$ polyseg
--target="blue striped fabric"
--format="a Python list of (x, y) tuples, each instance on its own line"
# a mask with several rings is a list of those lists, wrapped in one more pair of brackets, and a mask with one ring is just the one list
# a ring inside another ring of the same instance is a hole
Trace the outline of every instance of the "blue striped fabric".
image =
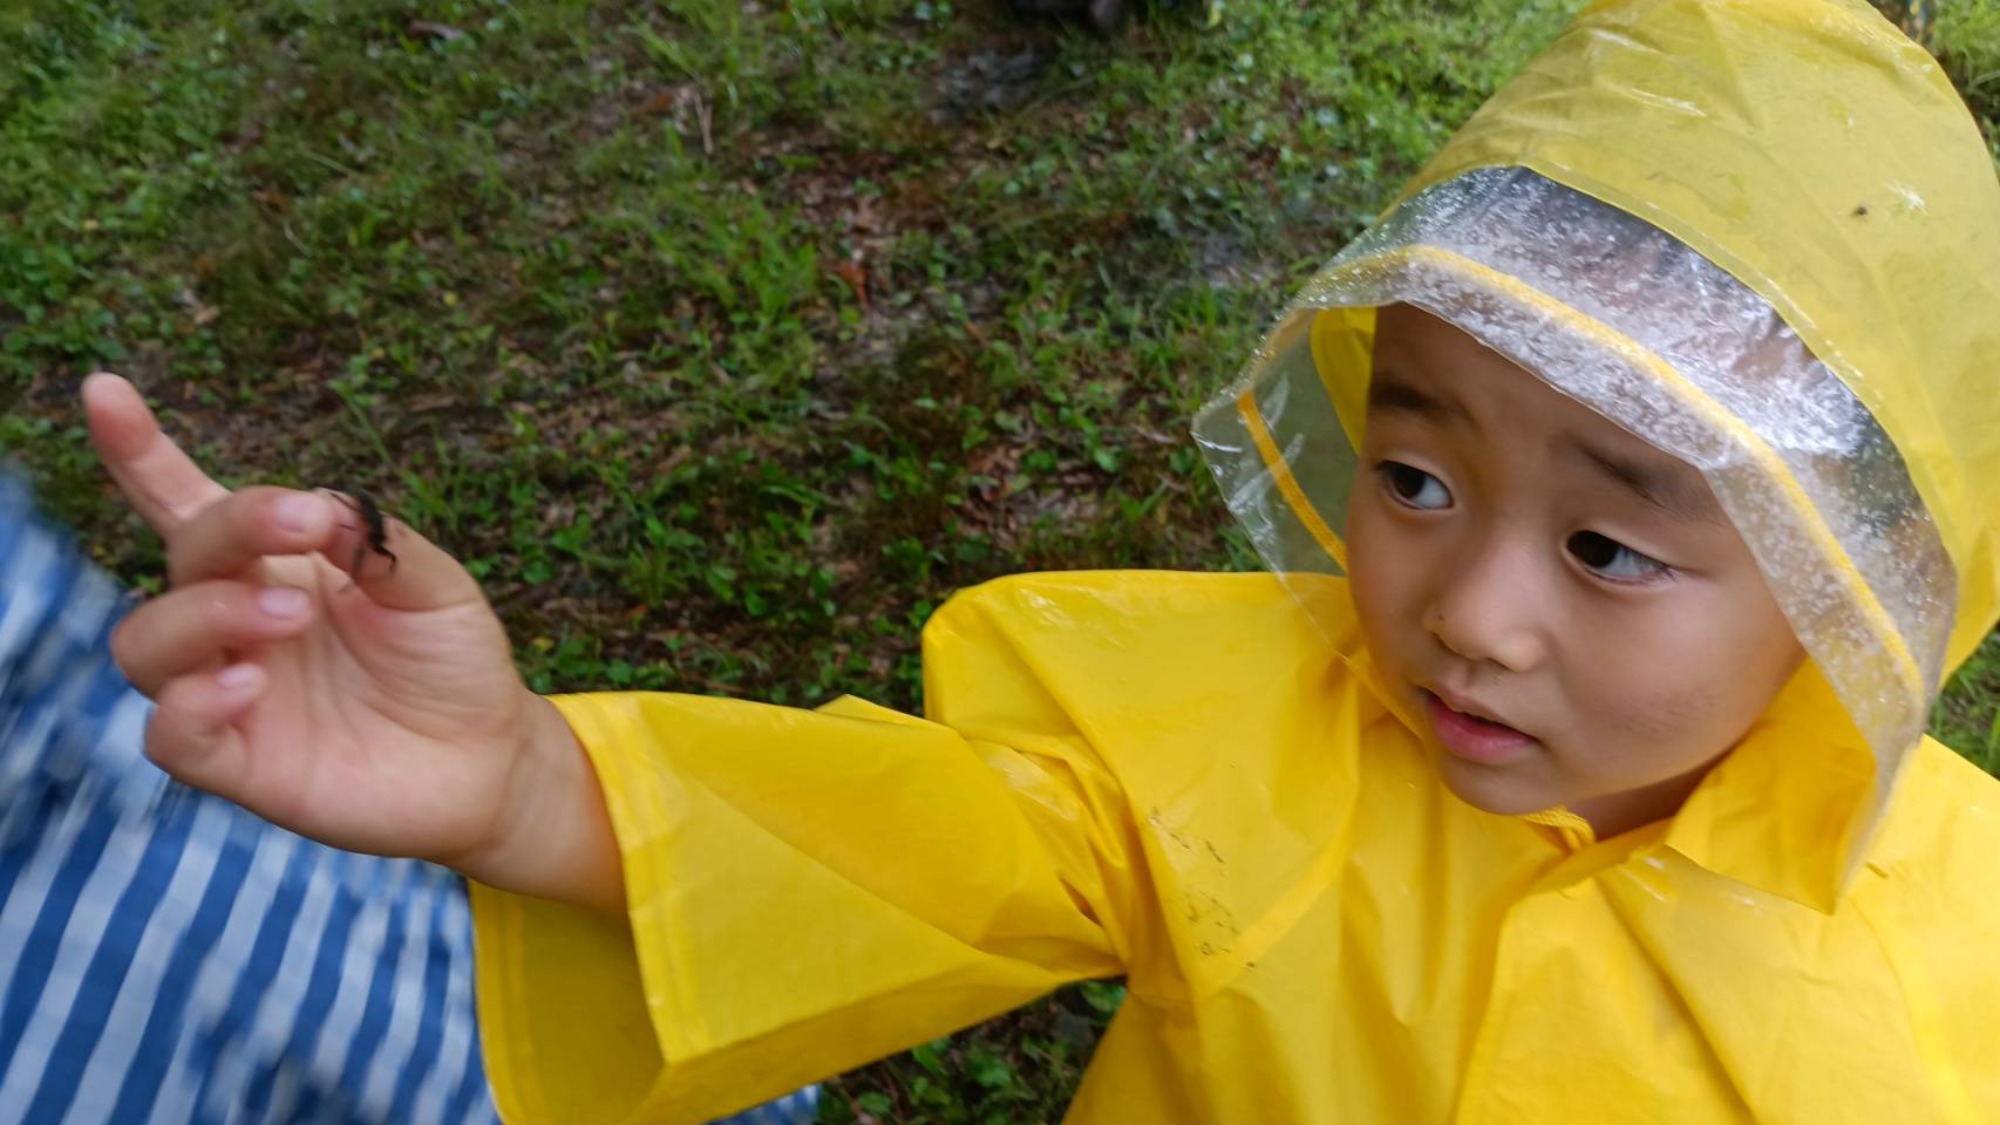
[[(481, 1065), (472, 993), (472, 940), (467, 896), (457, 875), (424, 863), (347, 854), (298, 838), (227, 803), (175, 784), (143, 758), (142, 741), (150, 704), (130, 687), (108, 657), (108, 633), (127, 603), (117, 586), (36, 515), (23, 480), (0, 465), (0, 1122), (55, 1125), (149, 1122), (250, 1122), (489, 1123), (497, 1120)], [(730, 1125), (798, 1125), (816, 1116), (816, 1087), (730, 1119)]]

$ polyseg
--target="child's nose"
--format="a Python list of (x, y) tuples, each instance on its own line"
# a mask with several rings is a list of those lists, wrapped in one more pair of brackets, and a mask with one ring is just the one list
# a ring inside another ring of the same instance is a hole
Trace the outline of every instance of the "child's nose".
[(1448, 569), (1427, 609), (1423, 626), (1448, 650), (1469, 661), (1496, 665), (1511, 671), (1525, 671), (1537, 665), (1546, 653), (1543, 638), (1547, 617), (1540, 583), (1527, 552), (1498, 543), (1464, 556)]

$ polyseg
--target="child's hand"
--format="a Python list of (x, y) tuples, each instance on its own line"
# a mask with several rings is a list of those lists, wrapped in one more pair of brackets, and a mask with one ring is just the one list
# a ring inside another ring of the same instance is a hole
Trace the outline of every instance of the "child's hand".
[(161, 767), (189, 784), (230, 798), (279, 825), (345, 849), (433, 859), (495, 886), (609, 908), (623, 900), (617, 856), (592, 768), (553, 707), (526, 689), (513, 665), (505, 632), (474, 579), (458, 562), (403, 524), (389, 523), (386, 546), (396, 561), (368, 549), (369, 529), (360, 512), (333, 496), (261, 486), (230, 492), (209, 478), (164, 435), (136, 390), (122, 379), (100, 375), (85, 382), (84, 397), (93, 443), (125, 496), (165, 541), (171, 590), (134, 611), (114, 635), (114, 654), (131, 681), (159, 704), (148, 729), (148, 752)]

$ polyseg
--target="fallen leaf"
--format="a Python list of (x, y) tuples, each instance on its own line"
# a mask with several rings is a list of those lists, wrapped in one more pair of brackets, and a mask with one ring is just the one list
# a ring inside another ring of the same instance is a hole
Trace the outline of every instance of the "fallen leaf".
[(849, 260), (835, 263), (828, 267), (830, 272), (851, 287), (857, 301), (866, 312), (870, 307), (866, 286), (867, 276), (865, 268), (859, 261)]

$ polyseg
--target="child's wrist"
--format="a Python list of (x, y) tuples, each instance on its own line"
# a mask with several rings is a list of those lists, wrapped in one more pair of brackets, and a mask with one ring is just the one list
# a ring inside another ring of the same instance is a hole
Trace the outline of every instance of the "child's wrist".
[(509, 780), (490, 841), (452, 864), (470, 878), (502, 890), (571, 903), (610, 913), (623, 914), (625, 903), (621, 858), (601, 787), (591, 761), (559, 710), (543, 697), (526, 692), (519, 741), (511, 752)]

